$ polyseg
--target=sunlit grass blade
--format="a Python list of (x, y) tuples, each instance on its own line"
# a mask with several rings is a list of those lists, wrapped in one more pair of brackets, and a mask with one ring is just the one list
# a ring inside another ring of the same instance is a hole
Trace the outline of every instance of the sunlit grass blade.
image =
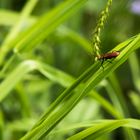
[(51, 33), (62, 23), (69, 17), (73, 15), (79, 8), (83, 6), (83, 4), (88, 0), (78, 0), (72, 1), (74, 0), (69, 0), (62, 3), (52, 10), (50, 12), (46, 13), (40, 18), (38, 20), (35, 24), (26, 31), (21, 33), (20, 34), (17, 38), (8, 44), (9, 45), (4, 54), (3, 52), (1, 56), (0, 54), (0, 62), (2, 62), (4, 58), (10, 49), (14, 48), (15, 52), (26, 48), (31, 49), (36, 46), (36, 45), (42, 41)]
[(8, 94), (16, 85), (25, 75), (26, 74), (31, 71), (34, 70), (35, 70), (36, 66), (36, 65), (37, 64), (32, 61), (26, 61), (23, 63), (18, 67), (9, 75), (8, 76), (2, 83), (1, 81), (0, 88), (0, 103)]
[[(137, 24), (131, 24), (132, 19), (137, 19), (135, 8), (135, 3), (138, 7), (138, 3), (133, 2), (129, 3), (131, 15), (126, 18), (121, 18), (129, 12), (126, 9), (128, 2), (121, 3), (116, 1), (112, 7), (110, 13), (108, 8), (113, 0), (100, 1), (96, 0), (40, 0), (16, 1), (0, 0), (0, 67), (0, 140), (38, 140), (42, 139), (53, 140), (83, 140), (81, 139), (90, 140), (112, 140), (117, 138), (123, 140), (139, 140), (140, 134), (140, 120), (138, 117), (140, 114), (140, 93), (140, 71), (138, 54), (140, 47), (140, 33), (135, 33), (138, 28)], [(107, 22), (108, 26), (105, 26), (103, 33), (101, 29), (108, 14), (112, 17)], [(117, 22), (111, 22), (114, 15), (124, 23), (118, 25)], [(99, 19), (96, 24), (96, 18), (102, 9), (104, 9), (99, 16)], [(118, 32), (117, 32), (123, 24), (127, 25)], [(129, 38), (130, 32), (135, 34), (134, 36)], [(100, 31), (103, 36), (100, 38)], [(95, 23), (97, 26), (93, 30)]]
[[(14, 71), (9, 74), (6, 79), (2, 82), (0, 86), (0, 91), (3, 93), (0, 96), (0, 101), (2, 101), (9, 93), (10, 95), (11, 90), (14, 89), (19, 82), (24, 79), (25, 75), (26, 75), (31, 72), (35, 70), (39, 71), (39, 72), (52, 81), (56, 82), (65, 87), (69, 87), (75, 80), (73, 77), (61, 71), (46, 64), (41, 63), (41, 62), (31, 60), (27, 60), (23, 62), (18, 66), (17, 67)], [(90, 94), (91, 97), (95, 99), (113, 116), (117, 118), (120, 118), (120, 114), (112, 107), (112, 105), (94, 91), (93, 90)], [(11, 83), (13, 84), (10, 84), (11, 80), (12, 82), (14, 78), (14, 82)], [(18, 75), (17, 79), (16, 77), (15, 79), (15, 75)]]
[(37, 4), (38, 0), (29, 0), (24, 7), (20, 15), (20, 17), (18, 21), (14, 25), (7, 36), (3, 42), (2, 46), (1, 47), (0, 60), (0, 64), (3, 60), (3, 59), (9, 50), (11, 50), (11, 44), (13, 40), (15, 40), (23, 28), (24, 24), (28, 21), (25, 20), (27, 20), (29, 16), (36, 4)]
[(13, 72), (12, 71), (2, 83), (1, 81), (0, 88), (0, 102), (5, 98), (16, 85), (19, 81), (24, 80), (22, 79), (26, 76), (25, 75), (34, 70), (38, 70), (40, 72), (48, 78), (53, 81), (57, 82), (62, 85), (65, 86), (66, 86), (70, 85), (68, 84), (73, 82), (73, 78), (72, 78), (69, 76), (65, 76), (65, 73), (53, 68), (48, 65), (31, 60), (29, 60), (22, 62)]
[(99, 123), (95, 123), (95, 125), (93, 122), (93, 126), (86, 129), (82, 131), (77, 134), (74, 135), (67, 139), (68, 140), (79, 140), (83, 139), (83, 140), (85, 139), (92, 140), (100, 137), (120, 127), (129, 127), (131, 128), (140, 130), (140, 120), (132, 119), (124, 119), (120, 120), (101, 120), (100, 124), (98, 121), (97, 122)]
[[(104, 70), (100, 68), (100, 69), (95, 72), (95, 67), (96, 69), (98, 65), (96, 65), (96, 63), (93, 65), (78, 78), (71, 86), (62, 93), (50, 107), (42, 117), (33, 128), (33, 129), (26, 134), (22, 139), (24, 140), (33, 139), (37, 139), (41, 138), (46, 135), (65, 117), (73, 108), (84, 96), (86, 96), (89, 91), (99, 83), (102, 79), (106, 77), (112, 72), (125, 61), (126, 61), (129, 55), (139, 47), (140, 47), (140, 36), (138, 35), (128, 46), (124, 46), (121, 48), (125, 47), (121, 52), (119, 56), (110, 64), (105, 63), (104, 66), (105, 66)], [(65, 98), (65, 99), (69, 99), (65, 102), (62, 103), (64, 104), (60, 107), (56, 107), (56, 103), (57, 104)], [(78, 92), (72, 94), (74, 90), (75, 90), (78, 89)], [(84, 80), (85, 82), (85, 84), (81, 86), (80, 85)], [(52, 108), (53, 110), (55, 111), (51, 112)], [(55, 108), (57, 109), (54, 110), (54, 107)]]
[(88, 0), (78, 0), (72, 1), (74, 0), (69, 0), (62, 3), (48, 13), (47, 13), (40, 18), (38, 20), (29, 30), (21, 35), (17, 40), (21, 41), (18, 43), (17, 44), (15, 49), (20, 50), (26, 48), (24, 47), (28, 48), (29, 47), (30, 49), (34, 46), (39, 43), (44, 39), (53, 31), (63, 22), (69, 17), (73, 15), (74, 12), (78, 11), (79, 8), (83, 6), (83, 4)]
[(0, 25), (3, 26), (11, 26), (16, 25), (14, 24), (18, 21), (19, 17), (19, 14), (16, 12), (15, 12), (8, 10), (0, 9), (0, 17), (1, 21), (0, 19)]
[[(70, 81), (70, 83), (74, 80), (71, 78), (67, 78), (66, 76), (66, 80), (62, 75), (61, 72), (56, 72), (55, 68), (53, 71), (49, 66), (46, 70), (46, 68), (41, 69), (41, 65), (33, 61), (26, 61), (23, 63), (18, 67), (17, 67), (15, 71), (8, 76), (8, 78), (3, 81), (0, 86), (1, 95), (0, 97), (1, 101), (5, 98), (11, 89), (13, 89), (16, 84), (23, 78), (25, 74), (33, 70), (35, 70), (37, 69), (49, 78), (55, 81), (56, 79), (56, 81), (62, 78), (62, 83), (60, 82), (61, 80), (59, 82), (64, 85), (67, 86), (68, 86)], [(67, 99), (67, 97), (71, 97), (74, 96), (70, 93), (84, 81), (85, 82), (91, 79), (89, 79), (91, 75), (95, 75), (93, 77), (95, 78), (97, 75), (96, 73), (101, 72), (98, 74), (99, 77), (101, 73), (102, 75), (103, 77), (100, 79), (97, 78), (98, 82), (95, 82), (95, 85), (102, 79), (108, 75), (104, 75), (106, 69), (104, 70), (100, 68), (97, 72), (95, 71), (100, 67), (99, 63), (95, 63), (95, 65), (94, 65), (90, 68), (68, 89), (54, 102), (48, 110), (40, 121), (34, 126), (37, 126), (42, 123), (55, 108), (55, 107), (59, 105), (60, 103), (64, 98)], [(69, 108), (65, 108), (66, 111), (67, 109), (67, 113), (65, 110), (63, 118), (68, 112), (69, 112), (82, 97), (88, 93), (88, 91), (83, 91), (85, 92), (83, 95), (83, 92), (80, 98), (79, 94), (75, 95), (75, 97), (71, 99), (69, 104), (67, 105), (72, 105), (73, 102), (74, 104), (74, 105)], [(136, 42), (140, 40), (139, 39), (139, 35), (134, 41), (126, 47), (123, 51), (127, 50), (128, 48), (132, 49), (133, 48), (129, 53), (134, 50), (139, 46), (139, 41), (138, 43)], [(113, 63), (109, 65), (106, 66), (112, 68), (113, 64)], [(123, 53), (123, 55), (127, 55), (126, 60), (129, 54), (127, 53)], [(49, 71), (53, 74), (46, 73), (47, 69), (48, 69), (48, 73)], [(82, 90), (80, 86), (78, 93), (79, 92)], [(65, 81), (69, 80), (68, 85)], [(78, 100), (74, 103), (74, 102), (78, 97)], [(62, 115), (61, 113), (59, 117), (62, 117), (63, 113)], [(89, 87), (92, 88), (93, 88), (93, 86)], [(109, 74), (109, 72), (106, 73)], [(134, 48), (133, 46), (134, 44)], [(117, 64), (116, 62), (115, 64)], [(86, 85), (88, 85), (87, 83)], [(62, 111), (64, 111), (63, 109)], [(121, 59), (120, 60), (121, 62)], [(110, 72), (110, 69), (109, 70)], [(61, 78), (58, 78), (59, 77)]]
[[(21, 18), (21, 14), (17, 12), (10, 10), (6, 9), (8, 10), (2, 9), (0, 9), (0, 17), (1, 21), (0, 19), (0, 25), (3, 26), (7, 26), (11, 27), (15, 25), (19, 20)], [(24, 18), (26, 18), (26, 23), (25, 27), (29, 25), (33, 25), (31, 24), (35, 23), (36, 19), (34, 16), (29, 16), (28, 14), (30, 13), (25, 13), (28, 15)], [(32, 6), (35, 6), (34, 4), (36, 4), (34, 2), (37, 2), (35, 1), (34, 0), (33, 4)], [(32, 7), (30, 7), (32, 8), (34, 7)]]

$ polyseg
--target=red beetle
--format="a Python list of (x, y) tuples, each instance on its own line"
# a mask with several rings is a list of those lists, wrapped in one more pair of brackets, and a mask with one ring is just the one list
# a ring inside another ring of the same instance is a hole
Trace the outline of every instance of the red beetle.
[(115, 58), (121, 53), (118, 51), (114, 51), (114, 52), (103, 54), (97, 57), (98, 60), (105, 60)]
[[(104, 61), (114, 58), (115, 58), (121, 53), (118, 51), (115, 51), (108, 53), (100, 55), (101, 56), (97, 56), (97, 60), (101, 60), (101, 65), (103, 68), (103, 65), (102, 65)], [(109, 62), (110, 62), (110, 61), (109, 60)]]

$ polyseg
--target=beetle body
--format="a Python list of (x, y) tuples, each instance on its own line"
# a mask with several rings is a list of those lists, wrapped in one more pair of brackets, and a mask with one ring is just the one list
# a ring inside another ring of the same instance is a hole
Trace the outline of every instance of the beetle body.
[(108, 60), (108, 61), (108, 62), (112, 63), (109, 61), (110, 59), (115, 58), (121, 53), (119, 51), (115, 51), (113, 52), (112, 52), (100, 55), (101, 56), (97, 56), (97, 60), (100, 60), (101, 61), (101, 65), (103, 68), (104, 69), (103, 65), (104, 61)]
[(105, 60), (115, 58), (121, 53), (119, 51), (115, 51), (113, 52), (104, 54), (97, 57), (98, 60)]

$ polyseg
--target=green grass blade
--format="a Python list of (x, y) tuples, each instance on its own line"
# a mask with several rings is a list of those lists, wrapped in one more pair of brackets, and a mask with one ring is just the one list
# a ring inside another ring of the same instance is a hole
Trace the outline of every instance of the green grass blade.
[(105, 99), (100, 95), (97, 93), (95, 92), (97, 91), (91, 91), (89, 94), (91, 97), (99, 102), (99, 104), (101, 104), (108, 112), (109, 113), (114, 117), (120, 119), (118, 118), (122, 118), (122, 116), (118, 110), (114, 107), (112, 106), (114, 105), (112, 105)]
[(38, 20), (29, 30), (21, 35), (18, 40), (21, 41), (17, 43), (15, 50), (18, 51), (22, 49), (28, 48), (29, 47), (31, 49), (39, 43), (44, 39), (51, 33), (63, 22), (69, 17), (73, 15), (79, 8), (83, 6), (83, 4), (88, 0), (78, 0), (72, 1), (74, 0), (69, 0), (65, 2), (64, 2), (58, 6), (48, 13), (44, 15), (40, 18)]
[[(84, 96), (86, 96), (89, 91), (98, 84), (101, 80), (109, 75), (109, 73), (113, 72), (115, 69), (125, 61), (127, 60), (128, 56), (140, 46), (140, 37), (139, 35), (127, 46), (121, 46), (122, 48), (125, 47), (121, 52), (119, 56), (114, 60), (112, 64), (105, 63), (104, 65), (105, 67), (103, 71), (103, 69), (99, 69), (99, 70), (95, 72), (96, 68), (99, 66), (97, 62), (93, 65), (84, 73), (67, 89), (63, 92), (60, 96), (50, 107), (42, 117), (33, 128), (33, 129), (26, 134), (22, 139), (24, 140), (33, 139), (39, 139), (48, 134), (72, 109)], [(58, 105), (63, 99), (68, 99), (67, 102), (63, 102), (63, 105), (60, 107), (58, 107)], [(77, 93), (72, 94), (74, 90), (76, 90), (78, 87), (79, 92)], [(79, 85), (86, 80), (85, 85), (82, 85), (82, 87)], [(52, 113), (50, 112), (53, 110), (54, 110)], [(56, 108), (55, 110), (53, 109)], [(69, 96), (69, 100), (68, 98)]]
[[(0, 25), (5, 26), (13, 26), (18, 22), (21, 17), (21, 14), (17, 12), (9, 10), (1, 9), (0, 10), (0, 17), (1, 21), (0, 19)], [(30, 14), (30, 12), (29, 12), (25, 14), (27, 15), (25, 16), (23, 17), (25, 17), (27, 26), (33, 24), (36, 20), (36, 18), (32, 16), (28, 17), (29, 15), (27, 14)], [(32, 7), (36, 5), (33, 5), (36, 3), (33, 3), (37, 1), (34, 1), (30, 8), (34, 8)], [(25, 26), (26, 28), (26, 25)]]
[[(120, 86), (116, 76), (114, 75), (116, 74), (111, 74), (108, 79), (109, 83), (108, 86), (106, 86), (107, 91), (108, 89), (108, 93), (111, 98), (114, 105), (119, 111), (122, 117), (122, 118), (129, 117), (130, 117), (130, 114), (128, 108), (127, 103), (123, 94)], [(125, 129), (125, 133), (126, 139), (135, 140), (136, 140), (136, 137), (134, 131), (129, 129)]]
[(23, 31), (23, 27), (26, 22), (26, 20), (27, 20), (29, 16), (36, 4), (37, 4), (38, 0), (29, 0), (26, 4), (21, 13), (21, 15), (17, 23), (14, 25), (5, 39), (1, 47), (0, 64), (3, 60), (3, 59), (9, 50), (11, 50), (12, 45), (11, 47), (11, 45), (12, 41), (16, 39), (18, 35), (21, 31), (22, 29)]
[(52, 66), (35, 61), (31, 60), (27, 60), (23, 62), (8, 75), (6, 79), (0, 84), (0, 102), (5, 98), (16, 85), (18, 82), (22, 80), (25, 76), (25, 75), (34, 70), (37, 70), (52, 81), (57, 82), (62, 85), (66, 87), (75, 80), (72, 77), (68, 76), (63, 72), (61, 72), (61, 71), (51, 67)]
[(8, 49), (7, 48), (1, 56), (0, 54), (0, 62), (1, 64), (3, 60), (6, 55), (10, 49), (11, 49), (15, 48), (15, 52), (26, 48), (31, 49), (41, 42), (51, 33), (62, 23), (69, 17), (73, 15), (79, 8), (83, 6), (83, 4), (88, 0), (78, 0), (72, 1), (74, 0), (69, 0), (67, 1), (62, 3), (58, 6), (48, 13), (45, 14), (40, 18), (38, 20), (33, 26), (26, 31), (22, 33), (14, 40), (9, 44)]
[[(26, 74), (34, 70), (37, 70), (46, 77), (50, 79), (52, 81), (56, 82), (65, 87), (69, 87), (75, 80), (74, 78), (69, 75), (62, 72), (61, 71), (51, 67), (51, 66), (35, 61), (28, 60), (28, 61), (23, 62), (18, 66), (16, 68), (12, 73), (7, 76), (7, 79), (6, 79), (2, 82), (0, 86), (0, 91), (3, 93), (0, 96), (0, 101), (1, 101), (9, 94), (11, 90), (15, 88), (19, 81), (23, 80)], [(98, 101), (111, 115), (117, 118), (120, 116), (116, 109), (112, 107), (112, 106), (109, 102), (99, 95), (94, 91), (93, 90), (90, 94), (90, 96)], [(33, 68), (30, 69), (30, 65), (34, 65)], [(12, 82), (13, 84), (9, 83), (14, 79), (14, 83)], [(17, 79), (16, 77), (15, 79), (15, 75), (18, 75)]]
[(8, 94), (15, 86), (21, 79), (23, 79), (24, 76), (29, 72), (36, 69), (37, 65), (37, 64), (32, 61), (26, 61), (24, 62), (18, 67), (10, 74), (8, 75), (6, 79), (2, 82), (1, 81), (0, 88), (0, 103)]
[(132, 75), (133, 82), (135, 87), (138, 91), (139, 93), (140, 91), (140, 71), (138, 59), (136, 55), (136, 53), (132, 53), (130, 56), (129, 61), (130, 66)]
[(93, 124), (93, 126), (86, 129), (82, 131), (77, 134), (74, 135), (67, 139), (68, 140), (78, 140), (85, 139), (92, 140), (100, 137), (120, 127), (127, 127), (140, 130), (140, 120), (132, 119), (124, 119), (120, 120), (103, 120), (99, 123), (95, 124), (97, 123)]
[(0, 25), (3, 26), (11, 26), (15, 25), (15, 24), (18, 20), (19, 18), (19, 14), (16, 12), (12, 12), (14, 11), (0, 9), (0, 17), (1, 21), (0, 19)]

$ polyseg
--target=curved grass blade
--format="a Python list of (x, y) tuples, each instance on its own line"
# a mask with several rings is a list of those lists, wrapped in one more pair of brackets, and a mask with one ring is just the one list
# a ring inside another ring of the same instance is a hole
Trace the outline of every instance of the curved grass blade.
[[(105, 68), (104, 70), (100, 68), (99, 70), (95, 72), (95, 67), (97, 68), (98, 66), (96, 62), (94, 65), (93, 65), (74, 82), (69, 88), (64, 91), (48, 109), (46, 112), (37, 123), (33, 128), (33, 129), (26, 134), (22, 139), (24, 140), (33, 139), (39, 139), (43, 137), (48, 134), (73, 108), (83, 97), (87, 95), (88, 92), (92, 90), (92, 88), (96, 86), (101, 80), (109, 75), (109, 73), (113, 72), (115, 69), (125, 61), (126, 61), (129, 55), (138, 48), (140, 47), (140, 35), (138, 35), (131, 43), (123, 49), (118, 57), (114, 60), (112, 64), (109, 64), (105, 63)], [(57, 104), (61, 101), (63, 101), (63, 103), (61, 107), (56, 107), (56, 103)], [(77, 90), (80, 92), (72, 94), (74, 90)], [(66, 102), (62, 100), (64, 97), (68, 100)], [(85, 84), (81, 86), (80, 85), (84, 80)], [(51, 110), (55, 108), (55, 109), (52, 113)], [(68, 97), (65, 96), (67, 95)]]
[[(8, 76), (8, 78), (3, 81), (0, 86), (0, 92), (1, 94), (0, 99), (2, 100), (6, 97), (9, 92), (16, 84), (19, 81), (23, 78), (25, 74), (29, 72), (38, 68), (38, 70), (42, 71), (42, 73), (43, 73), (49, 77), (50, 75), (50, 79), (52, 78), (53, 80), (57, 79), (60, 75), (60, 80), (62, 76), (63, 78), (62, 73), (58, 72), (57, 74), (56, 70), (51, 70), (51, 68), (48, 68), (48, 71), (52, 72), (52, 74), (48, 74), (39, 67), (42, 67), (37, 65), (41, 65), (33, 61), (26, 61), (23, 63), (18, 67), (16, 69), (13, 73)], [(80, 90), (80, 91), (82, 90), (80, 86), (80, 88), (77, 86), (80, 85), (83, 81), (85, 82), (88, 80), (90, 80), (90, 76), (92, 75), (97, 76), (96, 73), (100, 71), (102, 74), (104, 73), (103, 69), (100, 68), (97, 72), (97, 70), (100, 66), (98, 62), (97, 62), (86, 71), (72, 86), (68, 89), (54, 102), (43, 116), (39, 122), (35, 126), (35, 127), (41, 124), (49, 115), (56, 107), (60, 102), (64, 100), (64, 98), (67, 99), (68, 97), (72, 97), (74, 95), (70, 92), (77, 88), (78, 87)], [(139, 36), (136, 36), (138, 37), (134, 39), (134, 42), (133, 42), (126, 47), (123, 51), (124, 51), (129, 48), (130, 49), (134, 48), (128, 53), (130, 53), (136, 49), (140, 46), (139, 40)], [(68, 111), (67, 109), (69, 108), (65, 108), (68, 112), (67, 113), (74, 107), (78, 101), (80, 101), (78, 93), (72, 102), (73, 103), (74, 103), (74, 106), (73, 105), (71, 109), (70, 107)], [(63, 83), (66, 87), (67, 85), (64, 84), (67, 79), (68, 81), (67, 76), (66, 79), (63, 81), (62, 79), (62, 85)], [(125, 53), (122, 55), (127, 55), (126, 60), (129, 54)], [(72, 82), (74, 80), (70, 78), (69, 80)], [(108, 66), (112, 67), (113, 64), (109, 65)], [(76, 98), (77, 99), (78, 99), (75, 103), (74, 102)], [(104, 79), (104, 76), (108, 76), (107, 75), (103, 75), (103, 77)], [(52, 77), (52, 75), (54, 75), (54, 79)], [(71, 106), (71, 105), (71, 101), (69, 105)], [(63, 113), (65, 113), (64, 116), (66, 115), (66, 112)], [(62, 115), (64, 114), (60, 114), (60, 116)], [(101, 80), (100, 78), (99, 82)], [(81, 95), (80, 99), (82, 97)], [(125, 47), (124, 45), (123, 47)], [(108, 72), (107, 74), (109, 74)], [(91, 88), (93, 88), (92, 86)], [(120, 60), (121, 62), (121, 59)], [(110, 72), (110, 69), (109, 70)], [(85, 94), (86, 96), (86, 93)]]
[(2, 63), (6, 55), (9, 51), (14, 48), (15, 53), (16, 52), (22, 50), (26, 48), (30, 49), (30, 50), (38, 44), (40, 43), (51, 33), (62, 23), (69, 17), (73, 15), (79, 8), (83, 6), (83, 4), (88, 0), (78, 0), (72, 1), (74, 0), (69, 0), (62, 3), (58, 6), (52, 10), (48, 13), (46, 13), (41, 17), (38, 20), (38, 21), (27, 30), (21, 33), (20, 34), (18, 37), (9, 43), (8, 44), (8, 48), (4, 49), (5, 51), (1, 53), (0, 58), (0, 63)]
[(24, 23), (25, 25), (29, 16), (36, 4), (37, 4), (38, 0), (29, 0), (24, 7), (20, 15), (20, 17), (16, 24), (14, 25), (8, 34), (3, 43), (1, 47), (0, 63), (1, 63), (6, 55), (9, 51), (10, 49), (11, 51), (11, 43), (14, 42), (12, 41), (16, 39), (18, 35), (21, 31), (22, 29), (23, 31)]
[(53, 81), (57, 82), (62, 85), (68, 87), (66, 86), (70, 85), (68, 84), (73, 82), (73, 78), (69, 76), (68, 77), (65, 73), (58, 70), (49, 66), (50, 65), (44, 64), (36, 61), (30, 60), (29, 60), (22, 62), (13, 72), (12, 71), (2, 83), (1, 81), (0, 88), (0, 102), (2, 102), (2, 101), (10, 92), (16, 85), (17, 83), (23, 79), (26, 74), (34, 70), (38, 70), (40, 72), (48, 78)]
[[(23, 62), (12, 72), (6, 77), (8, 78), (4, 80), (0, 85), (0, 89), (1, 93), (0, 98), (0, 102), (4, 101), (3, 100), (18, 83), (19, 81), (23, 80), (23, 79), (27, 73), (32, 72), (30, 71), (36, 70), (38, 71), (46, 77), (50, 79), (52, 81), (56, 82), (65, 87), (67, 87), (71, 85), (75, 80), (73, 77), (52, 67), (46, 64), (43, 64), (43, 63), (31, 60), (27, 60)], [(117, 118), (120, 118), (120, 115), (115, 108), (112, 107), (112, 105), (94, 91), (92, 91), (89, 95), (91, 96), (99, 102), (100, 102), (103, 107), (113, 116)], [(15, 78), (15, 75), (17, 75), (19, 76)], [(11, 85), (11, 81), (13, 81), (12, 83)]]
[(98, 122), (98, 121), (93, 122), (93, 126), (91, 128), (90, 125), (92, 124), (88, 124), (89, 126), (90, 127), (74, 135), (67, 139), (68, 140), (82, 140), (80, 139), (84, 140), (86, 139), (91, 140), (96, 139), (114, 130), (115, 130), (120, 127), (127, 127), (135, 129), (140, 130), (140, 120), (134, 119), (124, 119), (120, 120), (102, 120)]
[(69, 17), (73, 15), (75, 12), (79, 10), (87, 0), (78, 0), (72, 1), (74, 0), (69, 0), (62, 3), (48, 13), (45, 14), (40, 18), (38, 20), (29, 30), (24, 33), (18, 38), (16, 42), (17, 42), (15, 49), (15, 51), (19, 51), (23, 49), (28, 48), (33, 49), (31, 48), (37, 45), (35, 44), (38, 44), (46, 38), (49, 34), (53, 32), (56, 28), (57, 27)]

